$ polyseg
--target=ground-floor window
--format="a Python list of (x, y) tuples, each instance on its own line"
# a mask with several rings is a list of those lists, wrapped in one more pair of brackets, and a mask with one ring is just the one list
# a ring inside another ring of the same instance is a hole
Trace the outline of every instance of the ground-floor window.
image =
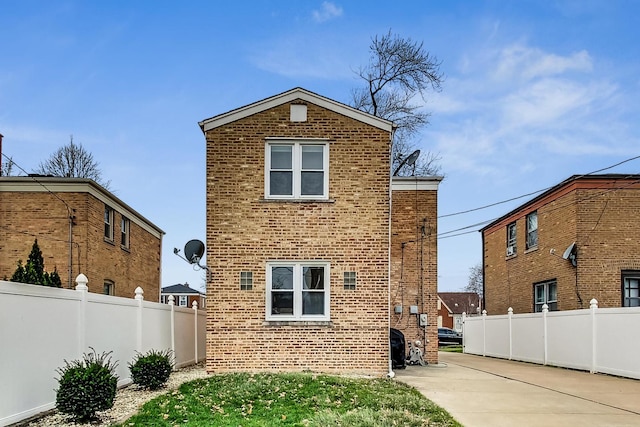
[(557, 311), (557, 284), (556, 280), (549, 280), (551, 281), (542, 282), (534, 284), (534, 312), (542, 312), (542, 308), (544, 304), (548, 304), (548, 311)]
[(640, 271), (622, 271), (622, 307), (640, 307)]
[(320, 261), (294, 262), (279, 261), (267, 263), (267, 281), (266, 320), (314, 320), (325, 321), (329, 320), (329, 263)]

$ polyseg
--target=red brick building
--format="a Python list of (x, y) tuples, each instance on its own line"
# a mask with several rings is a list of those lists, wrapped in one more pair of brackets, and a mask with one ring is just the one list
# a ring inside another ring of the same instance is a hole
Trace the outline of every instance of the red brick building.
[(640, 175), (607, 174), (603, 175), (577, 175), (571, 177), (510, 212), (482, 229), (483, 243), (485, 302), (488, 314), (506, 314), (510, 306), (516, 313), (540, 311), (545, 303), (552, 310), (588, 309), (591, 298), (596, 298), (600, 307), (640, 306), (640, 227), (637, 220), (640, 209)]
[[(391, 212), (390, 147), (393, 127), (391, 123), (300, 88), (297, 88), (200, 122), (207, 144), (207, 264), (213, 276), (207, 288), (207, 370), (211, 372), (246, 370), (349, 372), (382, 375), (389, 371), (389, 336), (392, 287), (390, 255)], [(421, 270), (411, 261), (412, 286), (416, 285), (415, 275), (422, 276), (422, 291), (406, 291), (407, 301), (412, 300), (422, 310), (435, 309), (435, 193), (433, 185), (423, 197), (428, 206), (419, 208), (418, 216), (427, 218), (422, 244), (424, 257)], [(424, 337), (412, 325), (409, 334)], [(433, 297), (425, 293), (432, 285), (434, 289)], [(411, 207), (415, 206), (416, 194), (413, 190)], [(408, 234), (416, 235), (412, 225)]]
[(161, 258), (160, 254), (163, 231), (104, 188), (88, 178), (32, 177), (0, 177), (0, 278), (10, 278), (16, 268), (18, 260), (26, 261), (36, 237), (43, 256), (46, 270), (51, 272), (56, 268), (61, 278), (63, 287), (75, 287), (75, 277), (81, 273), (87, 275), (89, 291), (133, 298), (135, 288), (139, 286), (144, 290), (144, 299), (150, 301), (159, 301)]

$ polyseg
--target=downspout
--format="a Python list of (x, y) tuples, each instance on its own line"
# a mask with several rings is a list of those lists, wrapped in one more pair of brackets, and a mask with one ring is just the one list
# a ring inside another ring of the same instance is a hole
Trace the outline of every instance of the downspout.
[(393, 162), (391, 161), (393, 142), (393, 135), (395, 130), (395, 126), (391, 133), (391, 137), (389, 149), (389, 195), (388, 193), (389, 201), (388, 226), (388, 308), (387, 312), (388, 320), (387, 336), (388, 350), (388, 378), (394, 378), (395, 374), (393, 370), (392, 352), (390, 336), (391, 322), (391, 252), (392, 230), (392, 185), (393, 177), (391, 171)]

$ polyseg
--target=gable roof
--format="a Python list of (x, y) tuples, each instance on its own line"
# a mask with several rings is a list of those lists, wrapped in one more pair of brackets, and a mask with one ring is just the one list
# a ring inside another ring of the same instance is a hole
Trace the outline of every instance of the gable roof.
[(452, 314), (462, 314), (463, 312), (470, 313), (475, 313), (477, 309), (479, 301), (479, 295), (472, 292), (439, 292), (438, 296)]
[(200, 295), (204, 295), (204, 294), (195, 289), (189, 287), (189, 286), (181, 284), (177, 284), (166, 287), (161, 288), (161, 294), (181, 294)]
[(302, 100), (319, 106), (334, 112), (368, 124), (375, 127), (391, 132), (394, 127), (392, 122), (372, 115), (331, 99), (322, 96), (302, 88), (298, 87), (293, 89), (210, 118), (204, 120), (198, 123), (203, 133), (214, 128), (233, 122), (277, 106), (297, 100)]

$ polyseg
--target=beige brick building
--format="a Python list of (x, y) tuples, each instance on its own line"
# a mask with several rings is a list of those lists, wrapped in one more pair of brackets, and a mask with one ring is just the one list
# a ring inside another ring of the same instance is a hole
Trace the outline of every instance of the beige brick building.
[(40, 177), (0, 177), (0, 278), (11, 277), (16, 268), (18, 259), (26, 262), (35, 238), (43, 254), (46, 270), (51, 272), (55, 267), (60, 275), (63, 287), (75, 287), (74, 278), (81, 272), (89, 278), (89, 292), (103, 293), (132, 298), (136, 287), (143, 287), (145, 300), (158, 302), (160, 289), (161, 243), (164, 232), (111, 193), (91, 180), (78, 178)]
[(597, 299), (600, 307), (640, 306), (640, 227), (638, 220), (640, 209), (640, 175), (601, 175), (573, 176), (483, 228), (484, 279), (486, 311), (490, 314), (506, 314), (510, 306), (517, 313), (540, 311), (544, 303), (552, 310), (567, 310), (588, 308), (591, 298)]
[[(390, 146), (392, 135), (392, 123), (299, 88), (275, 96), (200, 122), (207, 143), (207, 264), (213, 276), (207, 288), (207, 370), (211, 372), (250, 370), (347, 372), (383, 375), (389, 372), (390, 282)], [(435, 247), (424, 263), (424, 270), (433, 276), (433, 280), (424, 277), (425, 289), (435, 283)], [(427, 308), (435, 305), (435, 292), (433, 298), (419, 297)], [(427, 225), (433, 226), (434, 212)], [(435, 245), (435, 233), (428, 240)], [(435, 210), (435, 198), (429, 206)]]

